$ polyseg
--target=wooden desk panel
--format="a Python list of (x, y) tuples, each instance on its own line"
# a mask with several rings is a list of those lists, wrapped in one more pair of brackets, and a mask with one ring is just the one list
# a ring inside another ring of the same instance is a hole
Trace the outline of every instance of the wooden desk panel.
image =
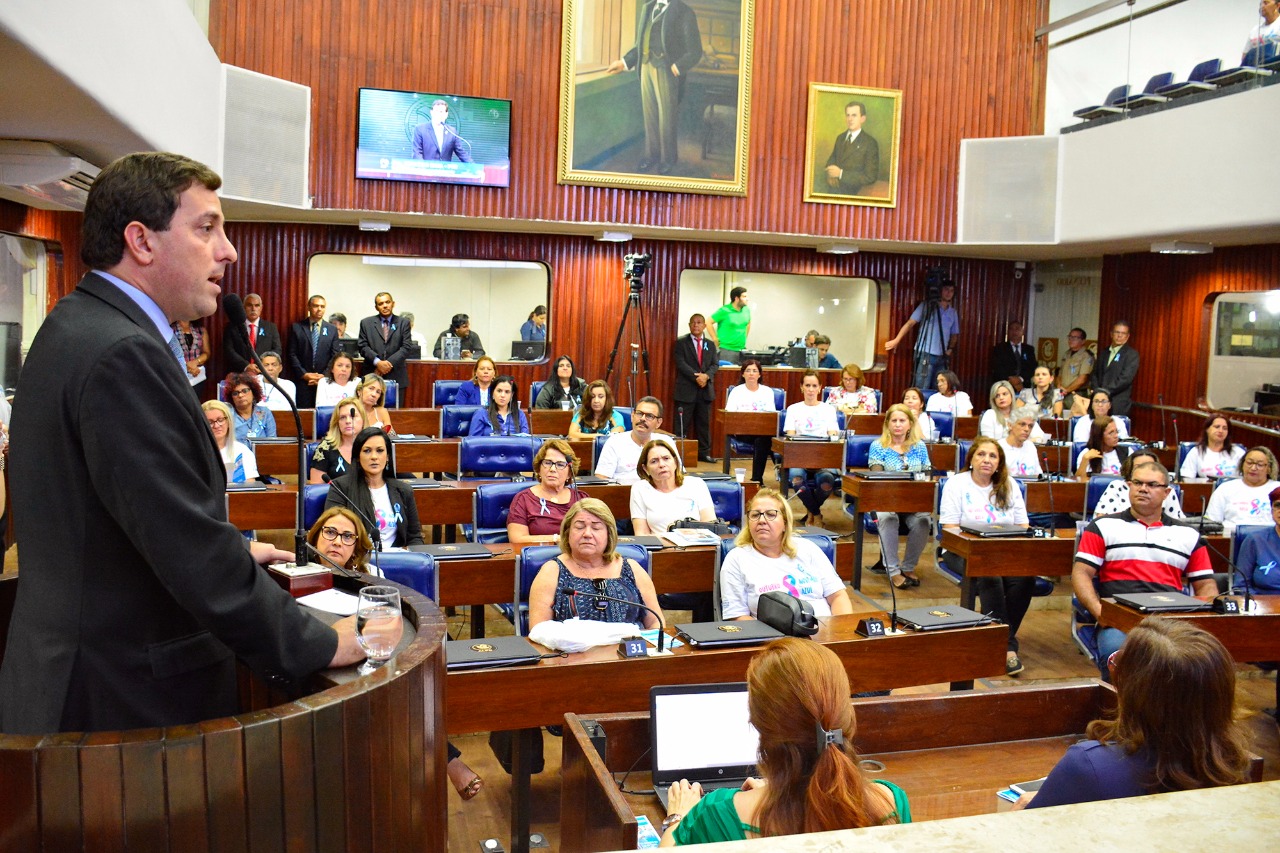
[(279, 477), (296, 475), (299, 462), (299, 451), (297, 445), (292, 442), (276, 442), (269, 441), (251, 443), (260, 474)]
[(395, 441), (394, 446), (394, 465), (397, 472), (457, 473), (459, 464), (460, 439), (437, 439), (430, 441)]
[[(276, 422), (277, 434), (280, 437), (296, 437), (298, 433), (292, 411), (287, 410), (272, 410)], [(303, 434), (309, 439), (315, 435), (315, 409), (300, 409), (299, 414), (303, 429)]]
[(441, 410), (437, 408), (419, 409), (406, 408), (402, 409), (389, 409), (392, 426), (398, 435), (420, 435), (436, 437), (440, 435), (441, 419)]
[(1070, 576), (1075, 550), (1075, 529), (1057, 529), (1055, 538), (982, 538), (961, 532), (958, 528), (949, 526), (943, 528), (942, 547), (966, 559), (966, 573), (960, 588), (960, 606), (973, 609), (975, 594), (973, 579), (980, 577)]
[(228, 520), (240, 530), (275, 529), (295, 529), (297, 518), (298, 487), (293, 485), (271, 485), (264, 491), (241, 492), (236, 490), (226, 494)]
[(931, 479), (926, 481), (865, 479), (846, 473), (842, 480), (842, 489), (850, 502), (850, 509), (855, 519), (852, 585), (855, 590), (860, 590), (861, 583), (864, 537), (863, 525), (857, 520), (862, 512), (871, 511), (898, 512), (934, 512), (937, 484)]
[(954, 421), (953, 437), (959, 440), (970, 440), (977, 437), (978, 433), (980, 417), (976, 415), (972, 416), (956, 417)]
[(829, 469), (843, 470), (846, 446), (844, 441), (790, 441), (782, 437), (775, 437), (772, 441), (772, 451), (782, 455), (782, 468)]
[(1027, 483), (1026, 506), (1028, 513), (1077, 513), (1083, 511), (1087, 489), (1087, 482), (1070, 480), (1050, 483), (1042, 481)]
[(567, 436), (570, 424), (574, 413), (573, 410), (549, 409), (535, 409), (530, 410), (529, 415), (530, 429), (535, 434)]
[(723, 409), (719, 410), (723, 425), (723, 439), (724, 443), (722, 471), (729, 474), (732, 454), (731, 436), (737, 435), (754, 436), (776, 436), (779, 428), (779, 412), (755, 412), (733, 411)]
[[(1235, 660), (1242, 663), (1280, 659), (1280, 595), (1264, 595), (1253, 598), (1257, 603), (1257, 611), (1247, 615), (1227, 615), (1208, 612), (1160, 614), (1161, 618), (1169, 618), (1183, 620), (1214, 635), (1223, 643)], [(1102, 600), (1101, 622), (1127, 632), (1139, 623), (1145, 616), (1134, 609), (1108, 598)]]

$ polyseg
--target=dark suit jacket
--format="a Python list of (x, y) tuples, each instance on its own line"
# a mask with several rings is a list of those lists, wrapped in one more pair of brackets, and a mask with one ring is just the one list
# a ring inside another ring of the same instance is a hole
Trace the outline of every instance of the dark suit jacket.
[[(703, 55), (703, 48), (696, 15), (683, 0), (670, 0), (668, 8), (657, 20), (650, 35), (650, 50), (649, 57), (653, 63), (668, 69), (675, 64), (680, 71), (678, 96), (682, 96), (684, 84), (690, 71), (699, 63)], [(654, 0), (648, 0), (638, 9), (636, 21), (637, 44), (623, 56), (627, 69), (635, 70), (641, 59), (639, 41), (653, 12)]]
[(1094, 389), (1103, 388), (1110, 393), (1112, 401), (1112, 415), (1129, 415), (1131, 404), (1131, 389), (1139, 367), (1139, 353), (1127, 345), (1121, 348), (1114, 362), (1106, 364), (1110, 354), (1109, 347), (1099, 343), (1097, 356), (1090, 382)]
[(384, 341), (382, 335), (380, 314), (361, 319), (358, 345), (364, 361), (364, 374), (376, 373), (374, 359), (389, 361), (393, 366), (391, 371), (384, 375), (384, 379), (392, 379), (398, 382), (402, 393), (408, 386), (408, 370), (406, 362), (413, 344), (411, 337), (411, 326), (403, 321), (402, 317), (392, 314), (391, 319), (391, 331), (388, 339)]
[[(228, 371), (243, 371), (252, 361), (246, 338), (227, 324), (223, 332), (223, 347), (225, 355), (225, 366)], [(260, 356), (272, 350), (280, 354), (283, 360), (285, 355), (281, 338), (277, 327), (269, 321), (260, 319), (255, 350)]]
[[(328, 322), (322, 322), (318, 349), (318, 353), (312, 354), (310, 324), (305, 318), (290, 327), (287, 358), (293, 380), (301, 382), (302, 374), (310, 372), (323, 373), (334, 355), (341, 350), (337, 328)], [(298, 391), (302, 391), (303, 387), (300, 383)]]
[[(16, 532), (22, 549), (22, 574), (0, 681), (0, 732), (17, 733), (106, 730), (186, 724), (238, 711), (234, 655), (258, 669), (301, 676), (327, 665), (337, 646), (336, 634), (306, 613), (255, 564), (240, 533), (226, 521), (224, 469), (198, 401), (157, 328), (134, 302), (110, 282), (92, 273), (46, 317), (25, 362), (12, 423), (14, 441), (32, 452), (12, 454), (10, 466)], [(125, 400), (148, 426), (129, 437), (120, 432), (120, 407)]]
[(1017, 375), (1023, 379), (1024, 387), (1030, 387), (1037, 362), (1036, 350), (1025, 342), (1019, 345), (1019, 354), (1016, 355), (1010, 342), (1006, 341), (998, 344), (992, 348), (990, 360), (991, 368), (991, 383), (1001, 380), (1006, 380), (1011, 376)]
[[(703, 340), (702, 368), (699, 368), (692, 335), (687, 334), (678, 338), (675, 344), (673, 353), (676, 369), (676, 376), (674, 398), (677, 402), (711, 402), (714, 397), (714, 378), (718, 365), (718, 348), (704, 333)], [(705, 373), (710, 377), (706, 387), (699, 388), (694, 377), (699, 372)]]
[[(879, 179), (879, 159), (878, 142), (863, 129), (851, 144), (847, 140), (847, 130), (836, 138), (831, 155), (825, 165), (830, 166), (835, 165), (843, 170), (837, 189), (826, 186), (826, 190), (857, 195), (863, 188)], [(820, 183), (825, 186), (826, 178), (824, 174), (820, 176)]]
[(439, 148), (431, 122), (426, 122), (415, 127), (413, 142), (414, 157), (419, 159), (448, 161), (456, 154), (458, 160), (469, 163), (473, 162), (469, 148), (465, 141), (460, 141), (454, 129), (448, 124), (444, 125), (444, 149)]
[[(411, 485), (400, 479), (389, 478), (384, 481), (388, 488), (388, 497), (394, 509), (398, 508), (402, 516), (398, 520), (394, 547), (424, 544), (419, 517)], [(351, 471), (336, 480), (337, 488), (329, 490), (324, 509), (335, 506), (353, 508), (360, 514), (376, 523), (372, 502), (366, 489), (357, 488), (357, 478), (361, 476), (358, 471)], [(370, 530), (370, 535), (375, 538), (379, 535), (378, 530)], [(348, 502), (342, 495), (350, 496), (354, 502)]]

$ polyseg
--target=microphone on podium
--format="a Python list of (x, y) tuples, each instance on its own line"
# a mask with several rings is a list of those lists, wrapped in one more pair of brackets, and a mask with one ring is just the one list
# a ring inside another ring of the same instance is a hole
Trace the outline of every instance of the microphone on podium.
[(599, 591), (604, 588), (604, 578), (593, 581), (597, 588), (597, 592), (586, 592), (566, 587), (558, 588), (559, 593), (568, 597), (571, 603), (576, 596), (583, 596), (608, 601), (622, 603), (638, 607), (655, 616), (659, 623), (657, 645), (657, 650), (660, 654), (664, 648), (664, 640), (665, 626), (661, 613), (649, 607), (642, 602), (607, 595)]

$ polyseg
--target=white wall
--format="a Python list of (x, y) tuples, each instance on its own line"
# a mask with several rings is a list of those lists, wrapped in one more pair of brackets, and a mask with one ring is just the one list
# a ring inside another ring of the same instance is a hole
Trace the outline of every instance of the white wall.
[(1084, 329), (1090, 342), (1097, 339), (1100, 307), (1101, 262), (1098, 258), (1055, 262), (1036, 263), (1034, 277), (1034, 300), (1027, 340), (1039, 352), (1040, 338), (1052, 338), (1057, 340), (1058, 364), (1067, 352), (1067, 335), (1070, 329), (1077, 326)]

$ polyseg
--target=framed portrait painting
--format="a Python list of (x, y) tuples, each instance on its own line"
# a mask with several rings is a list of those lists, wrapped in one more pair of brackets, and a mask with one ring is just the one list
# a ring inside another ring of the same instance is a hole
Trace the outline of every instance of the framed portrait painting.
[(888, 207), (896, 207), (897, 197), (902, 99), (902, 91), (818, 83), (811, 83), (809, 87), (804, 201), (810, 202)]
[(742, 196), (746, 194), (753, 0), (564, 0), (558, 163), (559, 183)]

